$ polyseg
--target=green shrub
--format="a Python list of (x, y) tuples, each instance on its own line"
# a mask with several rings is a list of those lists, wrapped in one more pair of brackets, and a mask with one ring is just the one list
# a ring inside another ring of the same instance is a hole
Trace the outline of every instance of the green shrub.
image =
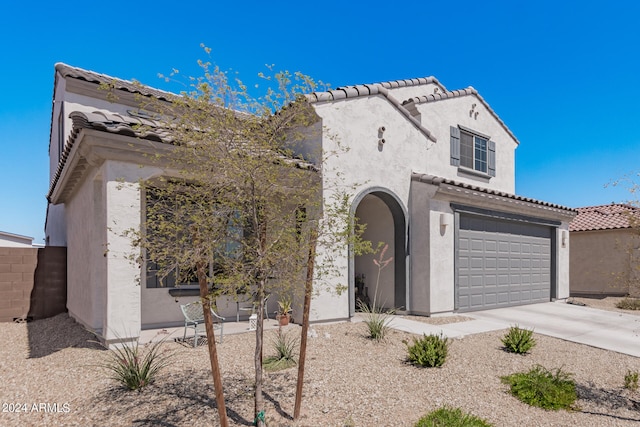
[(390, 324), (393, 311), (383, 311), (383, 309), (374, 305), (370, 306), (359, 301), (359, 306), (364, 318), (364, 322), (367, 327), (368, 337), (378, 342), (383, 341), (390, 329), (389, 324)]
[(109, 371), (112, 379), (118, 382), (129, 390), (140, 390), (146, 386), (153, 382), (159, 371), (169, 364), (173, 356), (172, 352), (161, 351), (164, 340), (145, 345), (142, 350), (137, 341), (134, 345), (125, 345), (108, 350), (107, 359), (100, 365)]
[(552, 410), (565, 409), (570, 409), (577, 397), (575, 383), (572, 379), (572, 374), (562, 371), (560, 368), (554, 371), (550, 371), (538, 364), (528, 372), (514, 374), (502, 377), (502, 382), (509, 385), (511, 393), (520, 400), (530, 405)]
[(297, 364), (295, 358), (297, 354), (296, 352), (298, 345), (298, 339), (295, 335), (291, 336), (287, 333), (283, 333), (282, 330), (278, 330), (276, 334), (272, 339), (271, 342), (276, 355), (267, 357), (263, 362), (264, 368), (268, 371), (275, 371), (289, 368)]
[(416, 365), (427, 367), (439, 367), (443, 365), (447, 356), (449, 343), (449, 339), (441, 333), (438, 335), (433, 335), (435, 334), (425, 335), (419, 339), (414, 337), (412, 346), (405, 341), (408, 349), (408, 361)]
[(505, 350), (519, 354), (525, 354), (537, 344), (533, 336), (533, 330), (518, 327), (518, 325), (511, 326), (509, 330), (501, 340), (504, 346)]
[(461, 409), (458, 408), (442, 407), (426, 415), (416, 422), (415, 427), (489, 427), (492, 425), (480, 418), (470, 414), (463, 413)]
[(617, 303), (616, 306), (617, 308), (627, 310), (640, 310), (640, 299), (638, 298), (632, 298), (626, 297)]
[(638, 389), (638, 379), (639, 375), (638, 371), (632, 371), (628, 370), (624, 378), (624, 387), (627, 389), (634, 391)]

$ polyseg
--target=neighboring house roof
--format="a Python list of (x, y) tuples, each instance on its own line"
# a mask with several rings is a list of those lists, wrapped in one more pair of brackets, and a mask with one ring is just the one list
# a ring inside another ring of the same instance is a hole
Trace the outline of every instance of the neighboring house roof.
[(576, 213), (576, 210), (565, 206), (542, 201), (513, 194), (485, 188), (469, 184), (432, 175), (416, 173), (415, 172), (411, 175), (413, 180), (423, 182), (434, 185), (471, 193), (479, 193), (478, 195), (489, 197), (493, 197), (496, 196), (520, 202), (524, 202), (555, 210), (566, 211), (573, 214)]
[(34, 238), (29, 236), (21, 235), (7, 232), (1, 231), (0, 232), (0, 237), (5, 237), (19, 239), (23, 239), (32, 241)]
[(626, 204), (613, 204), (578, 208), (578, 214), (570, 224), (570, 231), (594, 231), (599, 230), (622, 229), (631, 227), (630, 220), (633, 217), (640, 217), (640, 208)]
[(9, 246), (15, 246), (17, 245), (21, 247), (24, 246), (34, 246), (33, 243), (34, 237), (27, 236), (6, 232), (0, 231), (0, 247)]
[[(336, 89), (323, 92), (316, 92), (306, 95), (306, 99), (311, 103), (331, 102), (343, 99), (362, 97), (381, 94), (387, 98), (395, 105), (395, 103), (401, 104), (396, 106), (405, 116), (419, 125), (422, 132), (435, 142), (435, 138), (432, 137), (430, 132), (413, 116), (409, 110), (411, 104), (418, 104), (445, 100), (465, 96), (475, 96), (487, 109), (490, 113), (519, 146), (519, 142), (513, 133), (489, 105), (480, 95), (476, 89), (470, 86), (464, 89), (448, 91), (434, 76), (422, 78), (401, 80), (369, 84), (339, 87)], [(426, 95), (412, 98), (399, 102), (388, 94), (387, 89), (402, 87), (423, 85), (430, 83), (434, 83), (442, 90)]]
[(116, 89), (123, 90), (135, 94), (139, 94), (147, 96), (152, 96), (162, 100), (169, 101), (177, 95), (172, 93), (145, 86), (137, 82), (125, 80), (117, 78), (76, 67), (73, 67), (63, 63), (55, 63), (55, 70), (61, 74), (64, 78), (73, 78), (86, 81), (91, 83), (112, 85)]

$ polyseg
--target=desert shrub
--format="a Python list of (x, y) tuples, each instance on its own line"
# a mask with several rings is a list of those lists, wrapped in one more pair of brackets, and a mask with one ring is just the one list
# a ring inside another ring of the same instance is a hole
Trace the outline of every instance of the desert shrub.
[(572, 378), (572, 374), (565, 372), (560, 368), (554, 371), (550, 371), (538, 364), (528, 372), (518, 373), (502, 377), (502, 382), (509, 385), (511, 393), (520, 400), (530, 405), (552, 410), (565, 409), (570, 409), (577, 397), (575, 383)]
[(627, 389), (634, 391), (638, 389), (638, 379), (639, 375), (638, 371), (630, 371), (630, 370), (625, 374), (624, 381), (624, 387)]
[(640, 310), (640, 299), (638, 298), (634, 298), (626, 297), (617, 303), (616, 306), (617, 308), (627, 310)]
[(153, 382), (160, 371), (170, 363), (174, 353), (166, 351), (162, 348), (165, 340), (161, 340), (153, 343), (147, 344), (141, 347), (138, 342), (132, 345), (124, 345), (108, 350), (106, 360), (100, 365), (109, 371), (112, 378), (123, 386), (130, 390), (140, 390)]
[(521, 328), (517, 325), (510, 327), (509, 330), (501, 340), (504, 346), (507, 351), (519, 354), (525, 354), (537, 344), (533, 336), (533, 330)]
[(370, 306), (359, 301), (360, 310), (363, 314), (364, 322), (367, 328), (368, 336), (369, 338), (379, 342), (383, 340), (391, 329), (389, 325), (392, 318), (393, 311), (383, 311), (383, 309), (374, 305)]
[(263, 362), (264, 368), (269, 371), (275, 371), (289, 368), (296, 365), (297, 363), (295, 359), (297, 355), (298, 339), (295, 335), (290, 335), (279, 329), (275, 335), (271, 340), (272, 347), (276, 354), (268, 357)]
[(492, 425), (480, 418), (473, 415), (464, 413), (460, 408), (451, 408), (445, 406), (429, 413), (415, 423), (414, 427), (489, 427)]
[(408, 361), (416, 365), (426, 367), (438, 367), (443, 365), (446, 359), (448, 351), (449, 339), (441, 333), (438, 335), (433, 335), (435, 334), (425, 335), (419, 339), (413, 337), (413, 344), (410, 345), (405, 341), (408, 351)]

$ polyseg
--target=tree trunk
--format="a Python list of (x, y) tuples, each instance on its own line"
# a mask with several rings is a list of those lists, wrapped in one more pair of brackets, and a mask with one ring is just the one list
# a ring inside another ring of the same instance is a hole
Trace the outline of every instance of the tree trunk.
[(210, 356), (210, 361), (215, 391), (215, 396), (221, 427), (228, 427), (228, 422), (224, 397), (222, 380), (217, 355), (217, 351), (211, 311), (211, 302), (209, 296), (209, 292), (206, 277), (204, 270), (206, 266), (204, 262), (199, 262), (197, 266), (197, 272), (200, 291), (200, 296), (202, 301), (208, 348)]
[(265, 427), (264, 397), (262, 388), (263, 384), (263, 367), (262, 363), (263, 359), (263, 323), (265, 279), (260, 279), (258, 286), (258, 290), (256, 294), (257, 312), (256, 343), (254, 356), (255, 376), (255, 404), (254, 408), (255, 420), (255, 425), (259, 427)]
[(298, 367), (298, 376), (297, 380), (294, 413), (294, 421), (299, 419), (300, 415), (303, 389), (306, 355), (307, 337), (309, 325), (309, 317), (312, 291), (313, 289), (313, 283), (314, 265), (318, 233), (316, 229), (312, 229), (310, 234), (308, 260), (307, 261), (307, 274), (305, 284), (305, 291), (301, 337), (300, 346), (300, 351)]

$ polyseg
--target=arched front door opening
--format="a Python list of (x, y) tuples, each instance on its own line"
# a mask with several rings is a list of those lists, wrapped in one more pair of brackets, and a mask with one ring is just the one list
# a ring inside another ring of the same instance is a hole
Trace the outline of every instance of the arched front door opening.
[(393, 260), (381, 270), (375, 265), (374, 260), (379, 258), (379, 254), (370, 254), (351, 257), (352, 261), (352, 267), (350, 273), (350, 315), (354, 315), (355, 311), (358, 307), (358, 299), (371, 304), (375, 300), (376, 306), (388, 309), (407, 310), (407, 232), (405, 211), (396, 197), (392, 194), (383, 189), (375, 189), (360, 195), (354, 202), (353, 206), (359, 222), (367, 225), (363, 238), (372, 242), (374, 246), (381, 242), (389, 246), (382, 260), (393, 256)]

